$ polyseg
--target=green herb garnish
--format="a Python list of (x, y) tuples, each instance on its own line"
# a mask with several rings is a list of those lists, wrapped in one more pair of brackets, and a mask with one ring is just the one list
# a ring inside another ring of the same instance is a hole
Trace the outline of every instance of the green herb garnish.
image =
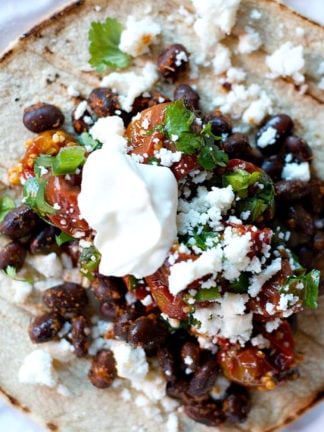
[(230, 282), (229, 287), (229, 291), (232, 292), (242, 294), (247, 293), (249, 285), (249, 277), (247, 273), (242, 272), (238, 278), (239, 279), (233, 280), (235, 281)]
[(30, 283), (34, 282), (32, 278), (18, 278), (17, 275), (17, 271), (15, 267), (9, 265), (4, 269), (0, 270), (1, 273), (13, 280)]
[(102, 145), (99, 141), (94, 139), (88, 132), (83, 132), (78, 138), (80, 145), (84, 146), (88, 152), (91, 152), (95, 150), (99, 149), (103, 146)]
[(298, 276), (290, 276), (285, 284), (280, 291), (281, 294), (292, 294), (298, 297), (302, 300), (303, 306), (314, 309), (318, 307), (318, 302), (317, 304), (318, 297), (320, 278), (320, 270), (312, 270), (304, 275)]
[(73, 240), (75, 240), (76, 239), (72, 236), (62, 231), (60, 234), (55, 236), (56, 244), (59, 246), (63, 245), (63, 244)]
[(165, 110), (165, 123), (162, 131), (166, 136), (169, 139), (174, 142), (177, 150), (187, 155), (192, 155), (197, 152), (197, 161), (204, 169), (211, 170), (217, 166), (226, 166), (228, 159), (227, 154), (217, 146), (215, 142), (221, 139), (212, 134), (211, 129), (211, 125), (207, 124), (199, 133), (193, 132), (193, 125), (195, 118), (194, 112), (186, 108), (184, 103), (181, 99), (174, 102), (169, 104)]
[(37, 179), (36, 177), (31, 177), (26, 180), (24, 185), (23, 192), (23, 201), (41, 217), (44, 217), (49, 214), (55, 214), (55, 209), (47, 203), (45, 199), (45, 195), (46, 181), (41, 179)]
[(107, 67), (118, 68), (122, 69), (127, 67), (132, 57), (118, 49), (123, 26), (116, 20), (108, 17), (105, 22), (92, 22), (88, 36), (90, 43), (89, 48), (90, 58), (89, 62), (91, 66), (95, 68), (98, 73), (102, 73)]
[(11, 197), (7, 196), (2, 196), (0, 199), (0, 222), (2, 222), (6, 215), (12, 210), (16, 207), (15, 202)]

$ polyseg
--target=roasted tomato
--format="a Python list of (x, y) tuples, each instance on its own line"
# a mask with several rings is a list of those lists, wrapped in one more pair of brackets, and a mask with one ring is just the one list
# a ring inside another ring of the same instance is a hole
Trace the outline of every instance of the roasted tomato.
[[(254, 315), (257, 321), (265, 321), (272, 320), (277, 317), (282, 317), (283, 312), (279, 305), (281, 297), (280, 293), (280, 289), (285, 283), (292, 272), (289, 262), (286, 258), (282, 260), (281, 270), (277, 273), (269, 280), (265, 282), (258, 296), (250, 299), (248, 304), (250, 309), (256, 313)], [(294, 312), (298, 312), (302, 310), (301, 300), (293, 305)]]
[(280, 372), (283, 372), (292, 367), (295, 366), (296, 361), (294, 352), (295, 346), (294, 340), (292, 332), (290, 325), (287, 321), (282, 321), (278, 328), (269, 333), (263, 328), (263, 336), (269, 340), (271, 344), (272, 350), (270, 354), (271, 361)]
[(20, 180), (21, 176), (26, 179), (30, 177), (34, 176), (34, 164), (36, 158), (43, 154), (55, 156), (59, 151), (63, 147), (76, 145), (76, 142), (74, 138), (63, 131), (59, 130), (51, 130), (42, 133), (32, 139), (27, 141), (25, 145), (26, 149), (25, 153), (23, 157), (14, 168), (9, 171), (9, 181), (15, 184), (20, 184)]
[[(136, 116), (129, 124), (126, 130), (126, 137), (130, 140), (132, 148), (131, 152), (143, 156), (146, 163), (150, 158), (154, 157), (154, 152), (159, 150), (163, 147), (175, 152), (176, 150), (175, 144), (168, 140), (166, 138), (161, 130), (156, 128), (157, 126), (165, 124), (164, 123), (165, 110), (170, 103), (162, 103), (146, 109)], [(170, 168), (177, 179), (184, 178), (191, 171), (197, 168), (197, 159), (195, 155), (185, 155), (183, 154), (179, 162), (175, 162)]]
[(166, 314), (168, 317), (181, 320), (184, 320), (188, 318), (186, 311), (187, 305), (179, 296), (175, 296), (170, 293), (168, 287), (168, 268), (164, 265), (159, 269), (152, 275), (145, 278), (146, 281), (150, 289), (153, 298), (156, 304), (162, 312)]
[(252, 173), (256, 171), (261, 172), (263, 172), (263, 170), (259, 167), (250, 162), (245, 161), (240, 159), (230, 159), (227, 165), (228, 170), (229, 169), (239, 168), (246, 171), (250, 173)]
[(275, 387), (274, 375), (277, 371), (267, 358), (264, 352), (254, 347), (249, 347), (238, 349), (233, 348), (226, 350), (220, 350), (218, 353), (218, 359), (219, 363), (222, 368), (225, 375), (228, 379), (248, 387), (255, 387), (264, 390), (269, 390)]
[(80, 191), (80, 176), (74, 175), (67, 176), (51, 176), (47, 179), (47, 183), (45, 191), (45, 198), (48, 203), (56, 209), (55, 214), (49, 214), (48, 218), (52, 223), (63, 231), (69, 234), (77, 237), (81, 234), (88, 234), (90, 229), (86, 221), (80, 217), (80, 212), (78, 207), (77, 198)]

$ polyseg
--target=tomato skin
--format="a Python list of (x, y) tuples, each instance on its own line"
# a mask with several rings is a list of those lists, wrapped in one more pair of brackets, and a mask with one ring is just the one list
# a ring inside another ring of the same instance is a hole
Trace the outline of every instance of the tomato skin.
[(29, 177), (34, 176), (34, 163), (36, 158), (43, 154), (54, 156), (56, 155), (62, 147), (76, 145), (75, 139), (63, 131), (59, 130), (51, 130), (42, 133), (26, 143), (27, 148), (24, 155), (22, 161), (21, 159), (23, 177), (27, 179)]
[(238, 168), (247, 171), (248, 173), (252, 173), (256, 171), (259, 172), (264, 172), (261, 168), (257, 166), (250, 162), (245, 161), (240, 159), (230, 159), (227, 164), (227, 169), (231, 169)]
[(82, 233), (86, 235), (90, 233), (90, 229), (86, 221), (80, 217), (80, 212), (78, 206), (77, 199), (80, 192), (80, 180), (79, 176), (71, 175), (69, 176), (50, 176), (47, 180), (45, 192), (45, 199), (51, 206), (58, 207), (55, 214), (48, 214), (47, 217), (52, 223), (63, 231), (73, 236)]
[(145, 277), (146, 282), (150, 289), (153, 298), (158, 308), (169, 317), (172, 318), (181, 320), (185, 320), (189, 317), (185, 311), (187, 307), (186, 303), (178, 296), (175, 296), (170, 293), (168, 287), (168, 270), (165, 264), (152, 275)]
[(276, 370), (267, 359), (265, 354), (260, 350), (254, 347), (248, 347), (239, 349), (232, 348), (227, 350), (220, 350), (217, 355), (219, 363), (222, 368), (225, 375), (228, 379), (235, 382), (248, 387), (253, 387), (264, 390), (274, 389), (275, 383), (272, 376), (276, 373)]
[(294, 366), (296, 361), (294, 352), (295, 348), (295, 344), (292, 332), (290, 325), (287, 321), (282, 321), (279, 327), (270, 333), (263, 329), (263, 336), (269, 340), (273, 349), (270, 355), (271, 361), (280, 372), (282, 372)]
[[(152, 157), (154, 157), (154, 152), (159, 150), (163, 147), (176, 152), (176, 145), (165, 137), (161, 131), (155, 128), (164, 124), (165, 110), (170, 104), (170, 102), (165, 102), (167, 103), (158, 104), (144, 110), (129, 123), (125, 135), (130, 140), (132, 148), (131, 153), (142, 155), (144, 158), (143, 162), (146, 163)], [(184, 178), (188, 175), (187, 174), (198, 167), (197, 156), (183, 154), (179, 162), (174, 162), (170, 168), (177, 180)]]

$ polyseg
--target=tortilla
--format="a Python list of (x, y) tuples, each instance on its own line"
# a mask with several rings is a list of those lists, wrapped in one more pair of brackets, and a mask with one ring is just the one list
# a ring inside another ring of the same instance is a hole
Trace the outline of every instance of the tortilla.
[[(21, 120), (23, 108), (40, 100), (60, 106), (67, 120), (75, 104), (74, 98), (67, 93), (68, 86), (75, 86), (85, 96), (100, 83), (101, 77), (88, 67), (87, 36), (91, 21), (102, 21), (109, 15), (124, 24), (128, 15), (142, 17), (148, 14), (162, 24), (162, 47), (171, 42), (181, 43), (194, 55), (202, 50), (188, 22), (180, 15), (173, 21), (167, 18), (181, 5), (188, 11), (192, 11), (192, 3), (180, 1), (118, 1), (91, 0), (77, 2), (34, 28), (2, 56), (0, 74), (0, 91), (1, 99), (0, 116), (2, 128), (0, 144), (3, 156), (0, 162), (0, 178), (3, 190), (11, 189), (14, 194), (19, 192), (8, 185), (7, 172), (23, 154), (23, 143), (32, 136), (24, 127)], [(243, 0), (231, 36), (227, 36), (220, 42), (232, 49), (232, 63), (237, 67), (243, 67), (247, 74), (244, 85), (259, 84), (272, 98), (274, 111), (290, 114), (296, 124), (297, 133), (311, 143), (314, 154), (314, 169), (324, 179), (324, 130), (323, 92), (317, 87), (321, 77), (318, 71), (320, 63), (324, 61), (323, 28), (302, 18), (282, 5), (272, 1)], [(129, 389), (132, 401), (125, 401), (123, 390), (128, 385), (119, 380), (114, 389), (98, 390), (89, 383), (86, 376), (90, 364), (85, 359), (56, 364), (60, 382), (68, 389), (67, 394), (60, 394), (53, 388), (23, 384), (18, 381), (17, 372), (24, 359), (35, 347), (30, 341), (26, 330), (31, 316), (41, 308), (36, 304), (15, 304), (11, 287), (2, 280), (0, 290), (0, 339), (1, 343), (0, 364), (0, 386), (5, 399), (31, 416), (48, 430), (70, 432), (102, 431), (107, 430), (114, 432), (142, 429), (149, 431), (164, 429), (169, 409), (160, 402), (142, 407), (136, 391)], [(323, 397), (324, 383), (324, 321), (321, 316), (324, 311), (324, 303), (322, 298), (318, 310), (305, 310), (299, 320), (299, 329), (296, 336), (297, 351), (303, 354), (304, 360), (300, 368), (300, 378), (270, 392), (254, 392), (252, 398), (253, 407), (247, 422), (236, 426), (228, 425), (213, 429), (193, 422), (184, 415), (178, 414), (179, 430), (200, 432), (212, 430), (231, 431), (237, 430), (256, 431), (274, 431), (298, 417)], [(269, 79), (264, 58), (287, 41), (303, 45), (306, 62), (304, 70), (306, 88), (303, 83), (297, 86), (290, 78)], [(224, 89), (213, 76), (212, 68), (207, 66), (199, 69), (199, 78), (193, 77), (191, 83), (196, 84), (204, 106), (210, 105), (212, 94), (224, 95)], [(234, 52), (239, 35), (246, 33), (246, 26), (251, 26), (261, 35), (262, 47), (250, 54)], [(139, 70), (149, 56), (137, 60), (134, 69)], [(251, 13), (254, 9), (261, 12), (259, 19), (251, 19)], [(152, 45), (152, 60), (160, 47)], [(168, 94), (171, 88), (167, 85), (161, 89)], [(154, 411), (157, 404), (160, 410)]]

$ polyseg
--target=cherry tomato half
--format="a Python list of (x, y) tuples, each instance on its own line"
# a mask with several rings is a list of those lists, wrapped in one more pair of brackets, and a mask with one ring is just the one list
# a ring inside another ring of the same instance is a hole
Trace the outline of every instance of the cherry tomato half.
[(78, 207), (77, 198), (80, 191), (80, 177), (75, 175), (71, 175), (69, 176), (50, 176), (47, 181), (45, 192), (45, 198), (48, 203), (56, 209), (56, 214), (48, 214), (48, 218), (52, 223), (63, 231), (73, 236), (78, 236), (80, 233), (87, 234), (91, 231), (86, 221), (80, 217), (80, 212)]

